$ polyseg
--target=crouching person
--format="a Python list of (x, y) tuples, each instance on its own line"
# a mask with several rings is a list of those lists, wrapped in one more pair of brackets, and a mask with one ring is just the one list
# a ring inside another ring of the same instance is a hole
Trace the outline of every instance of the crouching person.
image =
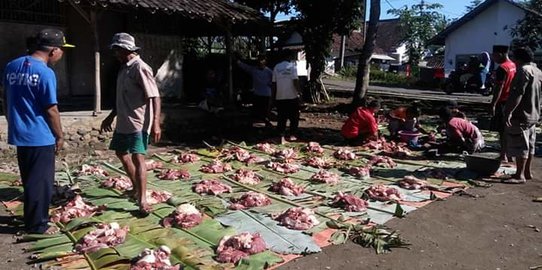
[(374, 115), (377, 113), (380, 108), (380, 102), (377, 100), (371, 100), (367, 106), (358, 107), (350, 116), (346, 121), (343, 126), (341, 130), (341, 134), (346, 140), (349, 145), (360, 145), (367, 141), (372, 140), (376, 140), (378, 137), (378, 124)]
[(453, 117), (451, 110), (447, 107), (442, 107), (439, 112), (439, 117), (444, 124), (446, 129), (447, 141), (441, 149), (445, 152), (459, 152), (466, 151), (471, 153), (480, 151), (485, 145), (484, 139), (481, 133), (477, 127), (469, 121), (461, 118)]

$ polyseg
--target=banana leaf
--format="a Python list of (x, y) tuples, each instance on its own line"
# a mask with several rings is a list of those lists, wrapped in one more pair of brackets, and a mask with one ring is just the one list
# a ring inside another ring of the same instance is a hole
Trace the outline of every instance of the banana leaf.
[(239, 232), (243, 232), (260, 233), (260, 234), (266, 243), (268, 248), (274, 252), (286, 254), (292, 254), (313, 253), (321, 251), (320, 247), (316, 244), (312, 238), (301, 231), (291, 230), (279, 225), (276, 221), (259, 213), (249, 213), (251, 212), (240, 210), (242, 211), (234, 211), (222, 216), (217, 217), (216, 219), (225, 225), (233, 227)]
[(238, 264), (235, 269), (238, 270), (257, 270), (266, 269), (275, 264), (282, 262), (283, 260), (282, 258), (272, 252), (268, 251), (264, 251), (264, 252), (252, 255), (248, 257), (241, 260)]

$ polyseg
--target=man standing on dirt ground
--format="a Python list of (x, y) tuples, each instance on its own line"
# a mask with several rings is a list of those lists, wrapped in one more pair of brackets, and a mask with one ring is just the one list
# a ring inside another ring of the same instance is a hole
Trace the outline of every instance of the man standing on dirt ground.
[(140, 48), (136, 46), (134, 37), (126, 33), (117, 33), (113, 37), (110, 47), (119, 61), (123, 64), (118, 74), (116, 94), (116, 106), (112, 111), (103, 121), (101, 127), (101, 131), (112, 131), (111, 125), (115, 117), (117, 118), (114, 134), (109, 148), (115, 151), (133, 185), (133, 194), (138, 202), (141, 214), (149, 214), (153, 209), (147, 204), (146, 191), (147, 182), (145, 157), (149, 140), (150, 131), (155, 143), (159, 141), (161, 136), (160, 119), (161, 103), (158, 89), (154, 79), (152, 70), (140, 57), (138, 53)]
[(277, 108), (278, 119), (277, 122), (277, 128), (280, 138), (281, 143), (285, 143), (286, 127), (286, 123), (288, 119), (290, 122), (290, 133), (288, 139), (291, 141), (296, 141), (299, 123), (300, 113), (300, 86), (297, 72), (297, 68), (294, 62), (295, 52), (289, 50), (285, 50), (283, 56), (283, 61), (279, 63), (274, 67), (272, 81), (272, 96), (271, 101), (274, 101)]
[(237, 60), (237, 64), (240, 68), (246, 72), (251, 75), (253, 83), (254, 92), (253, 99), (253, 117), (257, 120), (263, 121), (268, 128), (272, 127), (271, 123), (268, 116), (270, 111), (269, 104), (270, 102), (273, 71), (266, 66), (267, 61), (264, 55), (258, 55), (258, 66), (253, 66), (246, 64), (239, 60)]
[(542, 89), (542, 71), (533, 63), (534, 55), (532, 51), (528, 48), (518, 48), (513, 51), (514, 59), (517, 65), (518, 70), (512, 84), (510, 95), (505, 108), (506, 131), (508, 146), (508, 155), (516, 158), (516, 173), (509, 179), (502, 181), (508, 183), (519, 184), (524, 183), (528, 180), (533, 178), (531, 167), (532, 160), (535, 153), (536, 129), (536, 125), (540, 118), (540, 92)]
[(509, 59), (508, 54), (509, 47), (504, 45), (495, 45), (493, 48), (493, 59), (499, 66), (496, 72), (496, 84), (492, 100), (490, 106), (490, 112), (492, 116), (491, 130), (499, 132), (499, 139), (501, 150), (501, 161), (506, 162), (511, 162), (512, 160), (507, 157), (506, 152), (507, 147), (506, 140), (506, 136), (504, 132), (505, 121), (504, 116), (504, 106), (510, 93), (510, 87), (516, 71), (516, 65)]
[(48, 225), (49, 217), (49, 208), (52, 196), (55, 171), (55, 154), (63, 147), (63, 134), (57, 100), (57, 82), (55, 72), (47, 65), (54, 65), (63, 57), (64, 49), (75, 46), (66, 43), (63, 32), (56, 29), (43, 29), (36, 36), (34, 47), (29, 50), (29, 55), (19, 57), (6, 65), (3, 83), (4, 87), (5, 112), (8, 122), (8, 143), (17, 147), (17, 156), (20, 173), (24, 189), (24, 216), (25, 230), (29, 233), (42, 233), (49, 234), (57, 232), (58, 228)]

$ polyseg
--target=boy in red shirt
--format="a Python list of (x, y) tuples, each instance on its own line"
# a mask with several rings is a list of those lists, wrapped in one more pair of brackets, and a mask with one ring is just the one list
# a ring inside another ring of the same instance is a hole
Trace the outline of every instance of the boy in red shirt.
[(347, 140), (349, 144), (356, 145), (364, 144), (363, 143), (368, 140), (376, 140), (378, 137), (378, 124), (374, 115), (380, 108), (380, 102), (377, 100), (372, 100), (367, 106), (363, 107), (358, 107), (350, 116), (346, 121), (343, 126), (341, 130), (342, 136)]

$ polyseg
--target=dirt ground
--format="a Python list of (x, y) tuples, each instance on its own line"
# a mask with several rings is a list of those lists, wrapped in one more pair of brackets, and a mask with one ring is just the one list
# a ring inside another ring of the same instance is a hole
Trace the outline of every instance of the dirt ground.
[[(443, 201), (435, 202), (411, 213), (405, 218), (392, 220), (386, 224), (390, 229), (399, 231), (412, 245), (407, 249), (394, 249), (390, 254), (376, 255), (373, 249), (364, 248), (351, 242), (344, 245), (326, 247), (321, 253), (306, 256), (284, 265), (279, 269), (535, 269), (542, 268), (542, 204), (531, 201), (536, 197), (542, 197), (542, 179), (536, 178), (525, 185), (514, 185), (494, 184), (489, 188), (471, 188), (468, 192), (474, 196), (455, 196)], [(339, 105), (349, 100), (338, 98), (326, 105), (309, 106), (302, 115), (301, 128), (302, 140), (316, 140), (324, 144), (337, 142), (341, 140), (338, 131), (346, 117), (347, 106)], [(28, 253), (22, 251), (29, 244), (15, 244), (14, 234), (19, 230), (11, 217), (0, 206), (0, 243), (4, 248), (0, 255), (0, 269), (35, 269), (36, 266), (26, 265)], [(233, 140), (260, 141), (269, 137), (265, 130), (254, 130), (243, 134), (232, 134), (225, 137)], [(537, 176), (542, 176), (542, 159), (536, 158), (534, 168)], [(408, 100), (387, 100), (386, 103), (390, 108), (400, 104), (408, 104)], [(97, 154), (103, 158), (112, 158), (103, 148)], [(439, 104), (427, 103), (425, 112), (429, 112)], [(4, 156), (1, 162), (14, 164), (14, 159)], [(71, 153), (67, 159), (84, 159), (80, 155)], [(468, 112), (478, 112), (483, 108), (469, 106)], [(189, 146), (200, 146), (198, 142), (193, 142)]]

